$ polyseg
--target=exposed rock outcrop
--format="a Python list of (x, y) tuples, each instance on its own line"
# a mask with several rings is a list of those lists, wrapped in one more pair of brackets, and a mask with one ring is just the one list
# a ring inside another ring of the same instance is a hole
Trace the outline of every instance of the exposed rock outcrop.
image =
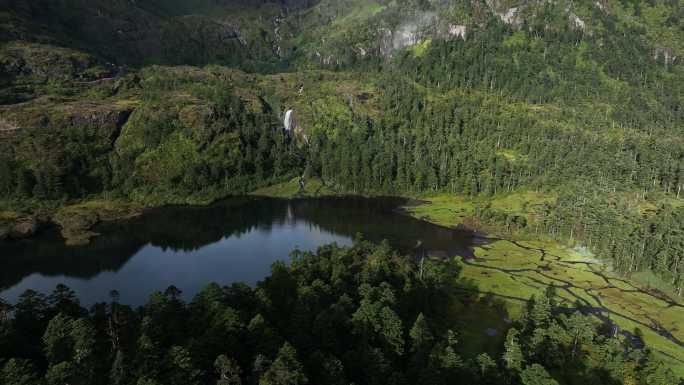
[(285, 132), (294, 137), (299, 138), (305, 142), (308, 142), (308, 138), (305, 133), (303, 128), (300, 124), (296, 113), (294, 109), (288, 109), (285, 114), (283, 120), (284, 128)]
[(467, 28), (465, 25), (449, 24), (447, 33), (450, 38), (460, 38), (464, 40), (466, 39)]
[(586, 23), (575, 14), (571, 12), (569, 14), (569, 19), (573, 26), (577, 29), (581, 30), (585, 30), (586, 28)]
[(19, 218), (14, 222), (8, 232), (6, 230), (7, 236), (11, 239), (20, 239), (29, 237), (34, 235), (38, 231), (40, 223), (36, 217), (32, 216), (28, 216)]
[(496, 12), (496, 15), (505, 23), (510, 25), (517, 26), (516, 27), (520, 25), (521, 21), (518, 16), (519, 11), (519, 7), (512, 7), (503, 12)]
[(436, 27), (438, 16), (434, 13), (428, 12), (424, 12), (407, 18), (396, 27), (392, 29), (385, 27), (379, 28), (376, 33), (377, 37), (377, 50), (381, 57), (391, 57), (395, 51), (416, 45), (433, 36), (439, 34)]
[(64, 214), (59, 214), (53, 218), (56, 224), (60, 226), (61, 235), (65, 240), (68, 245), (79, 245), (88, 244), (90, 240), (98, 234), (92, 231), (91, 232), (92, 227), (100, 221), (100, 219), (96, 212), (88, 211), (78, 211)]
[(668, 47), (656, 47), (654, 50), (654, 54), (653, 56), (655, 60), (662, 60), (666, 66), (672, 65), (672, 64), (676, 63), (678, 58), (675, 53), (673, 49)]
[(0, 118), (0, 139), (14, 136), (18, 133), (20, 129), (18, 125)]

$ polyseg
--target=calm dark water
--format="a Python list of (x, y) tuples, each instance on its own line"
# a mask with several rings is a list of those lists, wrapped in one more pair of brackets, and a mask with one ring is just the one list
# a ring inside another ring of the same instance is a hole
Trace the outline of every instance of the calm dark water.
[(29, 240), (0, 243), (0, 297), (11, 302), (27, 289), (48, 293), (60, 282), (74, 289), (84, 305), (108, 300), (111, 289), (120, 291), (122, 302), (133, 305), (144, 305), (152, 292), (174, 285), (182, 290), (188, 300), (211, 281), (224, 285), (235, 282), (256, 283), (269, 273), (271, 264), (278, 260), (287, 261), (291, 249), (314, 250), (319, 246), (334, 242), (340, 245), (350, 245), (355, 234), (362, 233), (365, 239), (376, 241), (387, 239), (392, 246), (408, 254), (425, 253), (438, 256), (469, 255), (473, 237), (469, 232), (438, 227), (400, 214), (394, 210), (404, 202), (398, 199), (335, 198), (296, 200), (292, 201), (260, 198), (236, 198), (206, 207), (173, 207), (153, 210), (140, 217), (126, 221), (101, 225), (97, 230), (101, 235), (86, 246), (66, 247), (56, 230), (51, 230)]

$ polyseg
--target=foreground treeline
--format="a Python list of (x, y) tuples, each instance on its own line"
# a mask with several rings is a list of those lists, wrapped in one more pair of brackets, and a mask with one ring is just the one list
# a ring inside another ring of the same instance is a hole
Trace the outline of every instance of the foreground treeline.
[(450, 301), (456, 300), (451, 291), (459, 267), (443, 261), (418, 261), (398, 255), (385, 244), (377, 246), (358, 240), (353, 247), (324, 246), (315, 253), (294, 252), (291, 266), (276, 262), (270, 276), (252, 288), (240, 283), (225, 288), (211, 283), (188, 304), (181, 299), (181, 291), (174, 287), (151, 295), (148, 304), (136, 310), (119, 302), (115, 291), (110, 302), (98, 304), (86, 312), (70, 289), (60, 285), (49, 297), (27, 290), (13, 307), (3, 302), (0, 329), (0, 385), (70, 384), (162, 385), (221, 384), (299, 385), (306, 384), (548, 384), (615, 384), (674, 385), (681, 381), (651, 356), (647, 348), (635, 347), (634, 338), (628, 339), (595, 319), (554, 305), (552, 292), (531, 300), (522, 319), (513, 323), (499, 349), (489, 352), (465, 351), (460, 341), (460, 328), (474, 326), (460, 324), (448, 310)]

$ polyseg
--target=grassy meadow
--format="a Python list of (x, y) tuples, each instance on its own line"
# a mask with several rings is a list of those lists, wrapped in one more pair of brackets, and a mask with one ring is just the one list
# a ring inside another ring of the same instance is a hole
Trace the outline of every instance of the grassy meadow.
[[(534, 295), (540, 295), (552, 286), (557, 302), (561, 305), (591, 313), (601, 320), (613, 323), (617, 331), (636, 341), (640, 338), (679, 375), (684, 375), (684, 304), (676, 297), (661, 290), (642, 274), (627, 279), (611, 271), (610, 265), (582, 247), (572, 246), (549, 240), (533, 241), (523, 235), (497, 236), (489, 227), (487, 232), (494, 235), (475, 248), (475, 259), (461, 260), (463, 267), (453, 301), (453, 317), (465, 327), (465, 349), (474, 351), (495, 350), (505, 336), (507, 325), (522, 314), (527, 300)], [(478, 201), (464, 197), (438, 196), (425, 199), (424, 204), (405, 208), (415, 217), (448, 227), (470, 222)], [(536, 208), (552, 197), (544, 194), (529, 192), (494, 198), (491, 206), (505, 211), (524, 213), (530, 219), (534, 218)]]

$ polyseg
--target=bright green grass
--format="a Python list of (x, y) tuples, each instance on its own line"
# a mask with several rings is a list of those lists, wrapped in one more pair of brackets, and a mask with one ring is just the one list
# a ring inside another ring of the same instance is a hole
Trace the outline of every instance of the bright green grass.
[[(643, 333), (645, 342), (680, 375), (684, 374), (684, 349), (659, 334), (660, 329), (670, 331), (674, 338), (684, 342), (684, 305), (663, 297), (610, 272), (608, 268), (600, 262), (586, 257), (557, 243), (547, 242), (520, 242), (516, 244), (505, 239), (476, 248), (475, 253), (477, 258), (473, 261), (466, 261), (458, 285), (475, 285), (482, 294), (490, 294), (505, 301), (510, 317), (519, 317), (525, 300), (532, 296), (541, 294), (550, 286), (556, 287), (557, 301), (563, 305), (573, 307), (578, 303), (585, 307), (595, 307), (624, 330), (632, 332), (638, 327)], [(541, 261), (542, 249), (547, 253)]]
[(141, 211), (142, 206), (138, 204), (119, 200), (112, 200), (98, 199), (96, 200), (91, 200), (64, 206), (58, 210), (58, 214), (70, 215), (78, 212), (87, 211), (97, 212), (104, 220), (111, 220), (137, 214)]
[(451, 227), (464, 222), (465, 219), (472, 216), (474, 212), (474, 203), (466, 198), (455, 196), (442, 195), (425, 199), (429, 203), (406, 208), (406, 211), (416, 218), (422, 219), (444, 226)]
[(451, 195), (442, 195), (426, 198), (427, 204), (406, 208), (414, 216), (441, 225), (451, 227), (463, 223), (468, 219), (474, 216), (476, 205), (490, 203), (493, 208), (511, 214), (525, 215), (530, 221), (545, 202), (551, 202), (556, 197), (552, 194), (528, 191), (508, 194), (502, 194), (491, 197), (477, 197), (473, 198)]
[(410, 48), (411, 52), (413, 53), (414, 57), (418, 58), (424, 56), (427, 51), (431, 45), (432, 41), (431, 39), (427, 39), (411, 47)]
[(522, 214), (528, 214), (533, 212), (539, 207), (545, 203), (551, 202), (555, 199), (554, 195), (530, 191), (525, 192), (518, 192), (501, 196), (497, 196), (491, 200), (493, 208), (511, 213)]
[(641, 271), (635, 272), (630, 274), (630, 280), (638, 283), (643, 286), (656, 289), (668, 294), (671, 296), (676, 296), (676, 292), (671, 284), (655, 274), (651, 271)]
[[(684, 341), (684, 304), (659, 292), (650, 290), (649, 277), (642, 274), (629, 280), (612, 273), (610, 268), (583, 249), (573, 249), (554, 241), (520, 241), (498, 240), (475, 248), (476, 260), (463, 261), (463, 269), (456, 287), (478, 293), (479, 300), (462, 299), (462, 292), (454, 296), (453, 315), (463, 329), (464, 351), (471, 352), (493, 349), (506, 332), (507, 324), (504, 318), (513, 319), (521, 315), (526, 301), (532, 296), (544, 293), (549, 286), (555, 286), (558, 304), (573, 307), (578, 303), (582, 306), (600, 309), (602, 315), (608, 317), (623, 330), (630, 332), (640, 329), (648, 346), (680, 376), (684, 375), (684, 348), (662, 336), (659, 331), (664, 330), (680, 341)], [(426, 199), (427, 203), (406, 209), (412, 216), (450, 227), (465, 221), (472, 216), (477, 199), (443, 195)], [(532, 216), (540, 205), (555, 198), (551, 195), (532, 192), (522, 192), (503, 196), (497, 196), (490, 200), (492, 207), (498, 210)], [(499, 333), (492, 338), (484, 332), (488, 329), (496, 329)], [(503, 303), (503, 311), (497, 304)]]
[(527, 160), (527, 156), (519, 154), (517, 151), (508, 149), (497, 150), (497, 154), (503, 156), (507, 160), (511, 162), (522, 161)]
[(377, 14), (384, 10), (387, 7), (376, 2), (361, 2), (358, 6), (354, 7), (351, 12), (344, 16), (336, 19), (332, 23), (333, 26), (345, 26), (350, 24), (364, 21)]

